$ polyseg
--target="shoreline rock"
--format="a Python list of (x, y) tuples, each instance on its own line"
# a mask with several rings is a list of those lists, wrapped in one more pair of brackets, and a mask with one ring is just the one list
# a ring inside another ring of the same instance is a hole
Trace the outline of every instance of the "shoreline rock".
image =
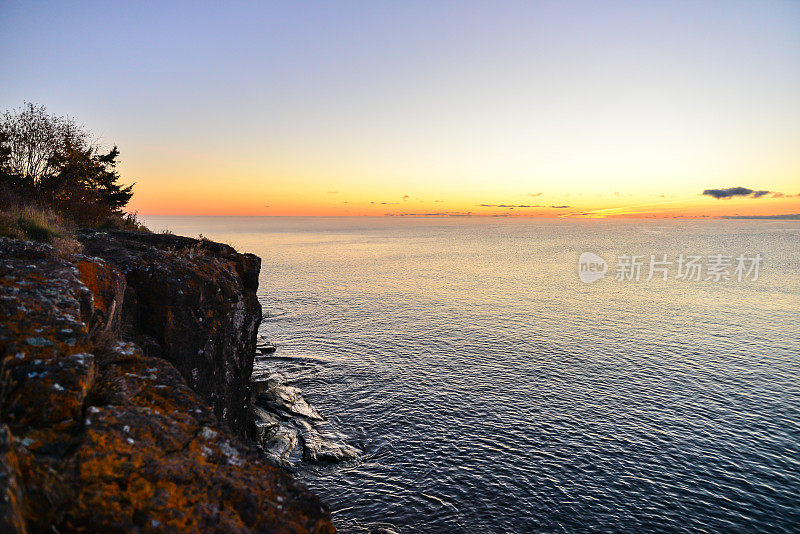
[(266, 456), (273, 464), (288, 470), (296, 469), (301, 460), (314, 464), (331, 464), (356, 459), (364, 452), (346, 442), (346, 436), (333, 429), (329, 422), (312, 406), (303, 397), (301, 389), (288, 384), (286, 378), (279, 372), (274, 370), (253, 380), (253, 407), (251, 413), (253, 433), (257, 443)]

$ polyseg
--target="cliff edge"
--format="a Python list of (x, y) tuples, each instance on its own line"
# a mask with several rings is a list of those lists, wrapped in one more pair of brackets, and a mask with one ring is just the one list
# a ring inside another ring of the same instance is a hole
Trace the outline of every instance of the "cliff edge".
[(258, 452), (243, 440), (249, 408), (249, 387), (260, 308), (255, 295), (261, 260), (221, 244), (175, 236), (116, 231), (81, 233), (84, 254), (60, 259), (49, 245), (0, 238), (0, 532), (303, 532), (334, 533), (329, 511), (312, 493), (283, 472), (264, 462)]

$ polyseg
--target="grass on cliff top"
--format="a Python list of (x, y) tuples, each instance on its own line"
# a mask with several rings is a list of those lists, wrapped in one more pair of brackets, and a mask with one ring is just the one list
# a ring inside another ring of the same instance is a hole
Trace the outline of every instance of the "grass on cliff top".
[[(75, 238), (73, 231), (77, 228), (76, 224), (52, 209), (31, 204), (22, 205), (6, 204), (0, 206), (0, 237), (43, 242), (53, 245), (58, 255), (65, 257), (82, 252), (83, 247)], [(143, 224), (139, 222), (134, 214), (122, 214), (107, 219), (97, 228), (104, 229), (120, 229), (140, 231), (149, 231)]]
[(0, 236), (21, 239), (49, 242), (54, 238), (69, 234), (65, 223), (61, 216), (50, 209), (29, 206), (11, 206), (0, 209)]

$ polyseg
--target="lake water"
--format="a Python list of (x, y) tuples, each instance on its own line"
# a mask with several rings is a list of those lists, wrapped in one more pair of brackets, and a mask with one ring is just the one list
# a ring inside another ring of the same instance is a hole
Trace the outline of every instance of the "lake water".
[[(798, 532), (800, 520), (800, 221), (632, 221), (460, 218), (331, 218), (145, 217), (151, 228), (227, 242), (263, 257), (259, 294), (266, 316), (260, 332), (278, 344), (279, 363), (312, 404), (365, 453), (358, 461), (325, 467), (303, 467), (297, 475), (329, 504), (340, 531), (361, 533), (381, 525), (399, 532), (711, 532), (734, 531)], [(676, 262), (680, 254), (702, 256), (733, 255), (729, 281), (675, 279), (677, 265), (647, 281), (650, 254)], [(607, 277), (589, 285), (578, 278), (578, 260), (582, 252), (594, 252), (609, 262)], [(645, 255), (640, 281), (613, 279), (623, 254)], [(736, 256), (762, 254), (758, 279), (736, 277)]]

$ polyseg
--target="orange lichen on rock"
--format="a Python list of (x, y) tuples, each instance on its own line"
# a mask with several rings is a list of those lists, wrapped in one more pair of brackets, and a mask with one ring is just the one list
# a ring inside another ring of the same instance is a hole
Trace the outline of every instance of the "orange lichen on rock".
[[(205, 275), (194, 274), (181, 257), (177, 266), (158, 252), (152, 254), (161, 261), (155, 285), (177, 290), (166, 278), (178, 272), (183, 280), (192, 280), (185, 300), (173, 299), (167, 309), (136, 277), (126, 276), (110, 262), (80, 255), (70, 262), (56, 257), (47, 245), (0, 239), (0, 508), (0, 532), (251, 532), (334, 533), (328, 509), (311, 493), (285, 473), (264, 462), (255, 449), (240, 440), (214, 413), (229, 400), (223, 399), (214, 407), (187, 382), (185, 374), (164, 358), (145, 353), (137, 344), (114, 338), (117, 331), (136, 334), (137, 323), (130, 318), (143, 310), (140, 302), (149, 300), (172, 320), (153, 343), (176, 358), (183, 354), (168, 344), (183, 341), (180, 320), (195, 314), (209, 324), (200, 342), (213, 346), (232, 327), (231, 319), (208, 314), (248, 300), (239, 293), (249, 292), (235, 268), (227, 271), (231, 277), (223, 288), (215, 287), (212, 276), (237, 259), (231, 256), (203, 266)], [(144, 273), (145, 260), (139, 259), (133, 272)], [(202, 310), (182, 309), (192, 301), (202, 306)], [(225, 294), (217, 306), (210, 297)], [(224, 349), (247, 348), (247, 342)], [(133, 293), (126, 279), (137, 282)], [(239, 389), (219, 390), (237, 394)]]
[(17, 454), (17, 447), (11, 434), (5, 426), (0, 426), (0, 532), (11, 532), (24, 533), (28, 532), (24, 517), (23, 504), (24, 500), (19, 479), (20, 467)]
[(103, 326), (105, 330), (118, 333), (120, 320), (121, 308), (126, 287), (124, 277), (120, 272), (99, 258), (81, 259), (75, 262), (81, 280), (87, 287), (93, 296), (93, 305), (96, 313), (99, 317), (96, 323)]

